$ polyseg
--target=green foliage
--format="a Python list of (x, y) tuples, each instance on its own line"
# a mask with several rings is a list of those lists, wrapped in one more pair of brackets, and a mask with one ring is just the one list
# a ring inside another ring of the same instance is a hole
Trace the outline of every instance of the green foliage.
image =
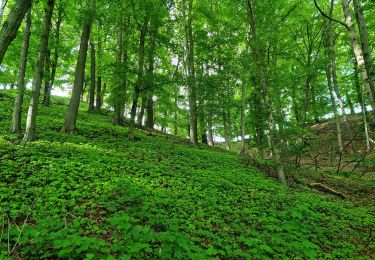
[[(245, 167), (235, 155), (208, 150), (200, 150), (187, 146), (172, 143), (161, 137), (151, 137), (137, 131), (139, 142), (128, 142), (126, 138), (127, 132), (125, 128), (112, 126), (110, 117), (86, 113), (83, 107), (80, 116), (80, 127), (77, 135), (65, 135), (56, 131), (61, 123), (61, 107), (56, 105), (41, 109), (39, 119), (39, 141), (24, 145), (17, 145), (16, 137), (7, 133), (10, 122), (9, 111), (14, 94), (1, 92), (0, 115), (3, 119), (0, 125), (0, 227), (3, 231), (0, 246), (1, 256), (8, 257), (8, 241), (13, 254), (17, 254), (23, 258), (79, 258), (96, 259), (110, 256), (114, 259), (147, 258), (178, 259), (239, 258), (267, 259), (274, 258), (353, 258), (370, 256), (374, 249), (370, 238), (375, 226), (373, 216), (368, 209), (355, 207), (351, 204), (309, 192), (297, 192), (287, 189), (255, 170)], [(53, 104), (67, 101), (53, 98)]]

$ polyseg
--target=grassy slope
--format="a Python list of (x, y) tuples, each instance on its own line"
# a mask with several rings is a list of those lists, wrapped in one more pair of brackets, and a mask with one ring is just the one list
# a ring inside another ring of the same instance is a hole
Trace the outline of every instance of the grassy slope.
[[(79, 133), (75, 135), (64, 135), (56, 131), (62, 125), (65, 108), (56, 104), (60, 99), (54, 98), (55, 104), (50, 108), (41, 107), (38, 122), (39, 141), (25, 145), (16, 145), (16, 136), (8, 134), (13, 93), (1, 91), (0, 97), (0, 233), (4, 230), (0, 244), (0, 257), (16, 246), (11, 254), (24, 258), (37, 257), (79, 257), (96, 258), (101, 255), (172, 258), (245, 257), (260, 258), (350, 258), (374, 256), (375, 246), (371, 236), (374, 231), (374, 208), (360, 208), (346, 202), (308, 190), (299, 192), (287, 189), (253, 169), (246, 168), (235, 155), (207, 150), (199, 150), (192, 147), (175, 144), (165, 138), (137, 133), (138, 141), (129, 143), (126, 138), (127, 132), (125, 128), (112, 126), (110, 116), (89, 115), (83, 107), (78, 120)], [(18, 226), (22, 231), (17, 244)]]

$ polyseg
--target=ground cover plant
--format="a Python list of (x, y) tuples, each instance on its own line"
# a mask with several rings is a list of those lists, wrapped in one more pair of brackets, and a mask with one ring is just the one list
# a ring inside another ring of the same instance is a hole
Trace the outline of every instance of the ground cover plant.
[(370, 258), (374, 256), (374, 207), (356, 207), (350, 202), (307, 189), (298, 191), (281, 186), (277, 181), (254, 169), (245, 166), (237, 155), (175, 143), (163, 137), (151, 136), (140, 130), (136, 132), (136, 142), (127, 141), (127, 128), (112, 125), (110, 117), (82, 112), (79, 119), (82, 123), (77, 134), (67, 135), (55, 130), (61, 117), (62, 105), (67, 100), (53, 99), (52, 108), (42, 108), (39, 117), (40, 131), (36, 143), (19, 144), (17, 136), (8, 134), (10, 119), (8, 112), (12, 103), (13, 92), (1, 91), (0, 196), (0, 216), (1, 238), (0, 248), (2, 257), (31, 258), (84, 258), (88, 259), (107, 258), (193, 258), (197, 259), (218, 258), (253, 258), (257, 259), (276, 258)]

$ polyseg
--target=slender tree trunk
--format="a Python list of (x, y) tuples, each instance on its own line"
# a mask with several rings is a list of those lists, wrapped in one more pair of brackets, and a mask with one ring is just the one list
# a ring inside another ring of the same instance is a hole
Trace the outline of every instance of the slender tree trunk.
[(359, 43), (358, 43), (352, 18), (348, 0), (342, 0), (343, 11), (345, 18), (345, 23), (348, 28), (348, 33), (350, 37), (352, 46), (355, 56), (358, 68), (361, 73), (361, 79), (365, 82), (365, 86), (372, 109), (373, 116), (375, 116), (375, 101), (374, 99), (375, 95), (374, 84), (369, 77), (368, 69), (365, 64), (363, 53)]
[[(337, 109), (336, 103), (333, 92), (332, 83), (332, 79), (331, 74), (332, 76), (332, 71), (331, 60), (327, 61), (326, 70), (327, 83), (329, 91), (331, 103), (331, 105), (334, 115), (334, 117), (336, 125), (336, 132), (339, 150), (340, 154), (344, 152), (344, 148), (342, 138), (341, 128), (340, 121)], [(329, 41), (330, 40), (327, 40), (326, 47), (326, 54), (328, 58), (330, 56)]]
[[(337, 71), (335, 54), (334, 45), (334, 33), (333, 22), (331, 19), (330, 21), (329, 39), (330, 47), (330, 56), (332, 72), (333, 84), (335, 93), (339, 103), (339, 106), (341, 109), (345, 124), (346, 129), (348, 134), (351, 147), (354, 154), (358, 153), (357, 152), (351, 124), (346, 114), (345, 107), (343, 100), (340, 93), (338, 84), (337, 75)], [(331, 12), (332, 14), (333, 6), (333, 2), (332, 0), (331, 8)]]
[(141, 108), (139, 115), (137, 119), (137, 123), (138, 125), (142, 125), (143, 124), (143, 120), (145, 112), (146, 105), (147, 103), (147, 99), (148, 101), (147, 97), (143, 96), (145, 97), (142, 97)]
[(276, 164), (276, 169), (280, 182), (287, 186), (287, 183), (284, 172), (283, 164), (281, 160), (280, 153), (276, 141), (276, 127), (273, 116), (271, 100), (270, 100), (268, 92), (268, 87), (265, 80), (263, 76), (264, 72), (263, 73), (262, 55), (257, 34), (256, 26), (256, 22), (254, 16), (253, 8), (253, 4), (252, 0), (247, 0), (247, 13), (251, 31), (252, 39), (252, 43), (251, 45), (253, 50), (254, 60), (256, 63), (258, 75), (258, 83), (262, 86), (264, 102), (265, 106), (268, 110), (268, 117), (269, 137), (272, 150), (272, 157)]
[(11, 43), (15, 38), (17, 34), (18, 30), (27, 11), (31, 8), (32, 0), (16, 0), (16, 1), (11, 10), (5, 22), (1, 28), (0, 33), (0, 64), (2, 63), (3, 59), (8, 48)]
[(91, 73), (90, 94), (89, 107), (89, 111), (94, 111), (95, 107), (95, 98), (96, 80), (96, 59), (95, 55), (96, 55), (95, 51), (95, 47), (93, 42), (90, 43), (91, 51)]
[(372, 57), (372, 53), (369, 42), (367, 28), (365, 20), (361, 3), (361, 0), (353, 0), (354, 9), (360, 36), (361, 44), (362, 49), (363, 53), (364, 62), (367, 73), (368, 78), (368, 82), (370, 86), (372, 94), (375, 95), (375, 72)]
[(47, 49), (44, 72), (44, 92), (43, 103), (44, 105), (44, 101), (46, 98), (46, 96), (48, 92), (50, 80), (51, 74), (51, 53), (50, 49)]
[(102, 93), (102, 78), (103, 77), (99, 76), (97, 78), (97, 86), (96, 93), (97, 91), (96, 98), (96, 109), (99, 110), (102, 108), (102, 98), (103, 100)]
[(31, 25), (31, 10), (30, 8), (26, 16), (26, 22), (23, 39), (21, 54), (19, 69), (18, 71), (17, 88), (18, 93), (14, 103), (14, 107), (12, 119), (11, 132), (14, 133), (20, 133), (21, 129), (21, 123), (22, 109), (25, 87), (25, 76), (27, 64), (27, 58), (28, 54), (30, 37), (31, 33), (30, 31)]
[(117, 40), (116, 61), (116, 74), (118, 75), (114, 75), (117, 77), (116, 82), (116, 87), (113, 91), (114, 103), (114, 117), (113, 122), (115, 125), (119, 125), (123, 124), (124, 119), (123, 102), (123, 97), (122, 93), (124, 85), (123, 76), (122, 60), (123, 56), (123, 30), (121, 25), (117, 33)]
[[(195, 79), (194, 50), (194, 45), (192, 29), (192, 16), (193, 0), (183, 0), (183, 15), (184, 19), (185, 39), (185, 46), (187, 66), (187, 74), (188, 72), (187, 78), (189, 89), (189, 101), (190, 125), (191, 129), (190, 134), (190, 140), (193, 144), (198, 145), (198, 137), (197, 102), (197, 92)], [(188, 6), (186, 6), (186, 1), (188, 1)]]
[(85, 70), (86, 60), (87, 56), (88, 44), (90, 37), (91, 27), (93, 18), (93, 14), (95, 9), (95, 0), (90, 0), (82, 30), (80, 47), (79, 54), (77, 61), (76, 68), (74, 84), (69, 106), (67, 113), (66, 113), (64, 125), (61, 130), (61, 132), (66, 133), (71, 133), (75, 131), (76, 127), (76, 123), (80, 101), (80, 97), (85, 79)]
[(43, 25), (42, 34), (41, 34), (38, 58), (35, 70), (35, 75), (32, 86), (32, 95), (28, 111), (26, 125), (26, 130), (25, 134), (23, 138), (23, 142), (35, 141), (36, 137), (36, 119), (40, 93), (42, 83), (43, 75), (44, 65), (46, 58), (48, 45), (48, 41), (51, 24), (51, 20), (55, 3), (55, 0), (48, 0), (47, 3)]
[(232, 150), (231, 149), (231, 143), (230, 132), (229, 128), (228, 115), (224, 108), (223, 113), (223, 122), (224, 130), (225, 148), (228, 151)]
[(146, 126), (153, 129), (154, 127), (154, 104), (153, 97), (154, 96), (150, 95), (147, 101), (147, 105), (146, 109), (147, 111)]
[(134, 140), (135, 122), (136, 113), (138, 105), (138, 101), (140, 94), (142, 90), (142, 86), (144, 83), (144, 74), (145, 52), (145, 39), (147, 34), (148, 28), (148, 21), (149, 21), (148, 17), (145, 17), (143, 27), (142, 25), (140, 36), (139, 51), (138, 76), (136, 86), (135, 86), (133, 99), (131, 111), (131, 115), (129, 128), (128, 133), (128, 139), (130, 140)]
[(207, 134), (208, 144), (210, 146), (214, 146), (213, 129), (213, 120), (212, 109), (210, 108), (208, 112), (207, 124), (208, 130), (207, 128), (208, 132)]
[(53, 59), (51, 63), (51, 70), (50, 79), (48, 85), (48, 89), (45, 93), (43, 103), (46, 107), (50, 105), (51, 94), (52, 90), (55, 80), (57, 67), (59, 55), (60, 37), (60, 31), (62, 20), (62, 10), (60, 6), (58, 9), (58, 17), (56, 22), (55, 39), (55, 44), (54, 48)]
[(352, 101), (348, 92), (346, 92), (346, 100), (347, 98), (348, 105), (350, 109), (350, 114), (353, 115), (355, 114), (355, 110), (354, 105)]
[[(147, 127), (152, 128), (154, 127), (154, 103), (153, 99), (154, 85), (154, 71), (155, 55), (156, 41), (158, 33), (158, 25), (153, 25), (151, 29), (150, 36), (150, 42), (148, 56), (148, 65), (146, 81), (146, 91), (148, 92), (148, 96), (146, 108), (147, 113), (146, 124)], [(142, 102), (143, 104), (143, 99)]]
[(175, 104), (174, 111), (174, 136), (177, 136), (178, 134), (178, 113), (179, 109), (178, 104), (178, 89), (176, 88), (174, 92), (174, 106)]
[[(246, 82), (245, 79), (242, 83), (241, 100), (241, 145), (240, 154), (245, 154), (246, 150), (246, 128), (245, 124), (246, 106)], [(245, 74), (246, 76), (246, 71)]]

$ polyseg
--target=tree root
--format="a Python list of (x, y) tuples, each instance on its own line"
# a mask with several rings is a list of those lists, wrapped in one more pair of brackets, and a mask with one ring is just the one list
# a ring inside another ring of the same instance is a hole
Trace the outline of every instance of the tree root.
[(317, 189), (317, 190), (334, 195), (339, 197), (343, 199), (347, 199), (347, 196), (344, 194), (331, 188), (324, 185), (320, 183), (310, 183), (307, 185), (311, 188)]

